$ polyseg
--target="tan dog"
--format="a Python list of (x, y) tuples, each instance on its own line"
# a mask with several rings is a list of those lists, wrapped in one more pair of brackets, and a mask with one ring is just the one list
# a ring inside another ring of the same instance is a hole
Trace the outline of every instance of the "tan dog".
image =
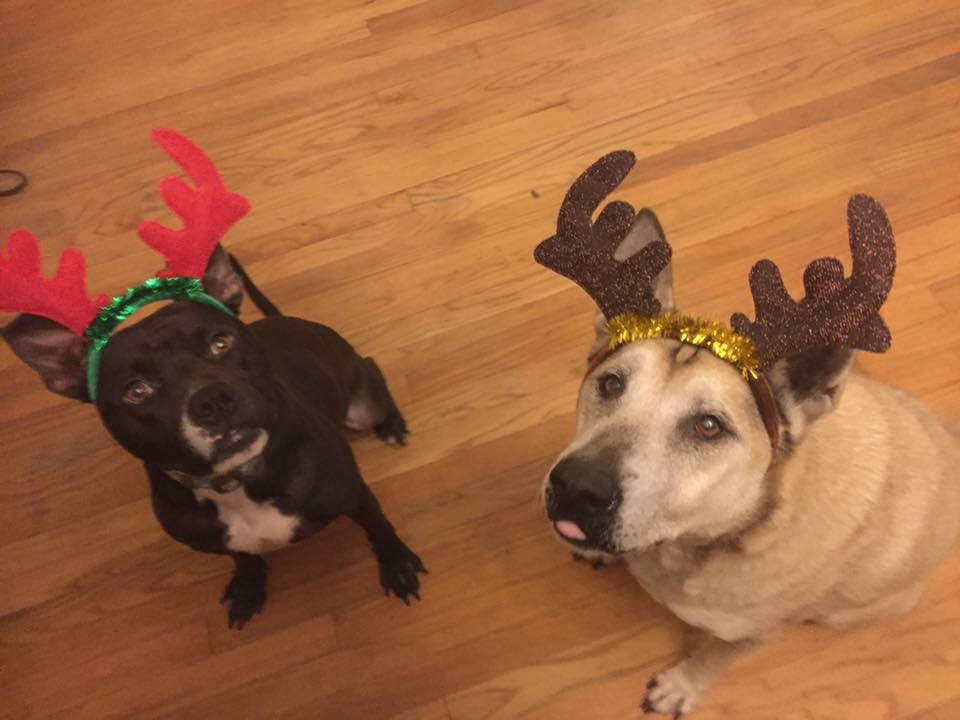
[[(594, 365), (584, 379), (578, 399), (576, 437), (550, 470), (543, 489), (545, 506), (559, 537), (579, 554), (605, 561), (622, 557), (649, 594), (703, 634), (697, 650), (650, 681), (643, 710), (682, 716), (739, 655), (786, 623), (813, 621), (837, 625), (869, 620), (909, 609), (917, 602), (924, 577), (953, 549), (960, 531), (960, 445), (927, 410), (905, 394), (851, 373), (854, 351), (833, 344), (795, 353), (772, 364), (764, 373), (780, 414), (772, 437), (749, 385), (736, 367), (706, 350), (668, 338), (629, 342)], [(615, 254), (621, 261), (664, 239), (655, 215), (645, 210), (637, 215)], [(651, 291), (665, 313), (674, 309), (669, 264), (651, 281)], [(600, 322), (596, 351), (609, 343)], [(595, 208), (602, 196), (589, 199)]]

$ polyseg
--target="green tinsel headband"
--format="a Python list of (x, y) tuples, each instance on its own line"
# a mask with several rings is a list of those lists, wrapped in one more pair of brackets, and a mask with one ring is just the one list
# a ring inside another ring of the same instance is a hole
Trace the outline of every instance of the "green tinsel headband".
[(99, 378), (99, 369), (103, 351), (116, 328), (123, 322), (143, 307), (152, 303), (167, 300), (185, 300), (203, 303), (234, 317), (234, 312), (217, 299), (207, 294), (199, 278), (179, 276), (166, 278), (153, 277), (117, 296), (99, 311), (84, 333), (88, 343), (87, 368), (87, 387), (91, 402), (96, 401)]

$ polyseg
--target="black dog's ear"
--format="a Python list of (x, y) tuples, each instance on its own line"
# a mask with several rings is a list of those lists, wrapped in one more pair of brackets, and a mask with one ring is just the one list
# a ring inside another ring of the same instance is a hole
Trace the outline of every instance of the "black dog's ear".
[(237, 314), (243, 299), (244, 291), (241, 277), (235, 272), (228, 254), (219, 243), (210, 258), (202, 281), (207, 294), (219, 300)]
[(58, 323), (36, 315), (22, 314), (2, 330), (2, 334), (16, 355), (39, 374), (49, 390), (73, 399), (89, 402), (84, 361), (86, 348), (84, 339)]

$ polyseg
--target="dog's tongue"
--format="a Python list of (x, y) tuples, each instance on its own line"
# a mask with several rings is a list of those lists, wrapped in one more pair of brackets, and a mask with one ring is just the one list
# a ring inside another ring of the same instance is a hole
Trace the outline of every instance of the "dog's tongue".
[(570, 539), (582, 541), (586, 539), (586, 535), (578, 525), (570, 521), (562, 520), (555, 522), (555, 529), (562, 535)]

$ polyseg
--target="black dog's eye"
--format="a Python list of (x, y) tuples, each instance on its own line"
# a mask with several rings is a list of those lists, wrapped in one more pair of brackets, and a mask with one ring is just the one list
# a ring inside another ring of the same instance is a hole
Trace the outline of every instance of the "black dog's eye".
[(131, 382), (126, 388), (123, 397), (123, 402), (129, 405), (139, 405), (151, 397), (155, 394), (155, 388), (143, 379), (138, 379)]
[(624, 388), (624, 381), (619, 375), (612, 373), (605, 373), (598, 378), (598, 390), (601, 396), (605, 399), (612, 399), (621, 395)]
[(723, 432), (723, 426), (718, 418), (713, 415), (705, 414), (697, 417), (694, 423), (694, 427), (698, 435), (702, 438), (706, 440), (714, 439)]
[(225, 333), (219, 333), (214, 335), (210, 342), (209, 349), (210, 355), (214, 357), (222, 355), (230, 351), (234, 345), (236, 339), (232, 335)]

